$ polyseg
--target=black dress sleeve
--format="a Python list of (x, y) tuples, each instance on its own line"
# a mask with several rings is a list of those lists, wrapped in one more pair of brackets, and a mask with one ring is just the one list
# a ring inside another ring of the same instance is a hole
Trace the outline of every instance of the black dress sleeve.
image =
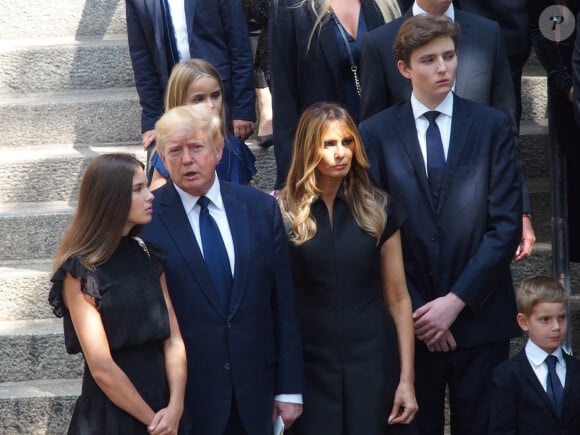
[(81, 282), (81, 291), (86, 294), (94, 298), (97, 309), (99, 309), (101, 297), (99, 290), (93, 283), (90, 274), (92, 273), (76, 258), (69, 258), (64, 262), (51, 278), (52, 285), (49, 292), (48, 302), (53, 308), (54, 314), (58, 317), (62, 317), (69, 311), (66, 307), (62, 296), (64, 280), (68, 272), (74, 278), (80, 278)]
[(381, 245), (393, 235), (396, 231), (400, 229), (407, 217), (407, 214), (403, 207), (394, 200), (392, 196), (389, 195), (387, 198), (387, 203), (385, 208), (387, 217), (387, 221), (385, 229), (381, 238)]

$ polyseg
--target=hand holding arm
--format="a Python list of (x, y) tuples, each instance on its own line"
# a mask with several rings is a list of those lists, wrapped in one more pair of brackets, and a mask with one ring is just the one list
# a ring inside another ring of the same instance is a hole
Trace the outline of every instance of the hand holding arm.
[(458, 296), (451, 292), (446, 295), (432, 300), (416, 310), (413, 314), (415, 333), (418, 339), (424, 341), (428, 346), (433, 345), (447, 332), (465, 305), (465, 304)]
[(155, 140), (155, 130), (148, 130), (142, 133), (142, 141), (144, 149), (145, 150), (147, 150)]

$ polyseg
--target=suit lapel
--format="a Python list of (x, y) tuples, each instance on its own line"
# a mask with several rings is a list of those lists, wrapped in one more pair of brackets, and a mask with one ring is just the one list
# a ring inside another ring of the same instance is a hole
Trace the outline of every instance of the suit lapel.
[[(472, 56), (467, 48), (468, 47), (473, 47), (470, 22), (465, 17), (461, 10), (455, 9), (456, 22), (460, 24), (461, 28), (457, 48), (459, 59), (456, 75), (455, 92), (458, 95), (467, 95), (467, 88), (474, 85), (468, 82), (467, 78), (471, 77), (472, 62), (476, 56)], [(482, 37), (480, 35), (474, 37)]]
[(461, 99), (454, 95), (454, 99), (450, 138), (448, 153), (444, 174), (441, 187), (440, 198), (438, 204), (438, 212), (444, 203), (450, 187), (455, 169), (461, 161), (464, 147), (467, 145), (467, 141), (471, 128), (473, 120), (469, 110), (465, 108)]
[(363, 0), (361, 4), (361, 12), (364, 13), (365, 22), (366, 20), (367, 31), (369, 31), (380, 26), (384, 24), (384, 20), (380, 11), (373, 0)]
[(201, 290), (216, 310), (225, 315), (207, 268), (200, 249), (194, 235), (188, 218), (180, 198), (172, 182), (167, 187), (157, 192), (161, 192), (159, 217), (190, 270), (191, 274)]
[(559, 419), (550, 399), (541, 384), (536, 374), (530, 364), (525, 353), (525, 347), (514, 357), (519, 359), (522, 370), (530, 386), (538, 396), (544, 403), (544, 407), (550, 410), (554, 418)]
[(418, 140), (417, 131), (410, 100), (408, 100), (400, 105), (397, 116), (398, 121), (395, 127), (400, 138), (400, 141), (411, 162), (417, 179), (425, 196), (433, 207), (431, 195), (425, 168), (425, 164)]
[[(312, 45), (319, 43), (319, 48), (326, 60), (328, 69), (331, 73), (337, 87), (340, 82), (339, 73), (338, 69), (334, 67), (336, 61), (339, 57), (339, 50), (336, 34), (335, 24), (329, 13), (327, 20), (321, 27), (319, 36), (315, 33), (312, 39)], [(312, 11), (308, 10), (313, 25), (315, 21), (315, 17)]]
[(234, 316), (240, 305), (246, 285), (249, 262), (251, 257), (250, 248), (249, 225), (247, 205), (246, 203), (238, 199), (234, 191), (228, 183), (224, 182), (220, 182), (221, 193), (233, 241), (235, 254), (235, 263), (233, 281), (228, 313), (228, 320)]
[[(191, 52), (191, 47), (196, 46), (193, 42), (194, 31), (193, 26), (194, 28), (194, 21), (195, 17), (196, 7), (197, 0), (186, 0), (185, 3), (185, 12), (186, 20), (188, 35), (189, 46)], [(193, 57), (193, 52), (189, 54)]]

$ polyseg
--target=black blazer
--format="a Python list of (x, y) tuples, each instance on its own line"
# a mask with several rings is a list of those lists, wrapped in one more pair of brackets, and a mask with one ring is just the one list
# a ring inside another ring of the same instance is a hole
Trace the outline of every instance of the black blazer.
[(527, 358), (524, 349), (519, 353), (509, 360), (502, 363), (494, 369), (492, 380), (492, 403), (489, 435), (506, 435), (510, 434), (537, 435), (557, 434), (562, 435), (576, 435), (580, 433), (580, 360), (566, 354), (564, 356), (566, 363), (566, 380), (564, 388), (564, 399), (562, 417), (558, 417), (545, 391), (542, 387)]
[(166, 269), (167, 284), (186, 347), (188, 363), (188, 374), (185, 404), (192, 418), (193, 434), (222, 435), (230, 413), (230, 405), (235, 394), (239, 414), (249, 434), (270, 435), (272, 431), (272, 408), (275, 394), (293, 394), (303, 392), (303, 369), (302, 352), (287, 242), (281, 215), (275, 199), (256, 189), (220, 181), (221, 192), (234, 244), (235, 254), (235, 269), (229, 311), (225, 312), (220, 303), (182, 203), (174, 185), (170, 182), (155, 192), (153, 220), (144, 228), (143, 238), (166, 248), (168, 253)]
[[(515, 97), (508, 59), (504, 49), (498, 24), (490, 20), (460, 10), (455, 8), (455, 19), (462, 26), (457, 47), (459, 53), (455, 93), (460, 96), (501, 110), (509, 116), (513, 124), (514, 131), (517, 131)], [(363, 40), (361, 60), (361, 83), (363, 94), (361, 100), (361, 119), (365, 119), (377, 112), (410, 97), (412, 90), (410, 82), (402, 76), (398, 70), (392, 51), (392, 47), (399, 29), (403, 22), (412, 16), (412, 10), (408, 10), (403, 16), (368, 33)]]
[[(253, 72), (253, 60), (246, 23), (243, 17), (243, 11), (239, 0), (185, 0), (185, 13), (188, 24), (189, 42), (191, 57), (204, 59), (216, 67), (224, 83), (230, 118), (241, 120), (255, 120), (255, 94)], [(126, 0), (126, 14), (129, 48), (135, 77), (135, 81), (142, 109), (141, 124), (142, 131), (151, 130), (162, 114), (166, 87), (170, 73), (167, 58), (167, 51), (160, 0)]]
[(505, 340), (518, 335), (519, 331), (515, 321), (516, 310), (510, 264), (521, 235), (521, 179), (517, 166), (516, 148), (508, 117), (498, 110), (455, 96), (449, 152), (437, 210), (433, 208), (425, 167), (419, 145), (410, 100), (391, 107), (362, 122), (360, 128), (369, 157), (371, 178), (376, 185), (393, 195), (409, 214), (401, 229), (402, 245), (407, 282), (414, 310), (428, 302), (451, 291), (457, 295), (467, 304), (450, 329), (460, 347), (468, 347)]
[[(339, 76), (339, 47), (333, 22), (329, 20), (321, 26), (320, 32), (314, 35), (308, 52), (308, 40), (316, 19), (315, 15), (308, 5), (298, 6), (302, 0), (282, 0), (274, 2), (270, 15), (270, 42), (274, 144), (277, 168), (277, 178), (276, 187), (282, 187), (285, 183), (291, 160), (294, 137), (298, 119), (304, 110), (313, 103), (324, 101), (343, 103), (342, 86)], [(368, 30), (373, 29), (383, 24), (384, 20), (373, 0), (362, 0), (361, 9), (364, 13)]]

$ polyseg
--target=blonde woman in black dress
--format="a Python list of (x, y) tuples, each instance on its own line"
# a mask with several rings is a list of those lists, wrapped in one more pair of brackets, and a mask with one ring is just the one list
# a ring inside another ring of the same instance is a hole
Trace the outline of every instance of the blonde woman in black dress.
[(367, 158), (355, 124), (346, 110), (337, 105), (319, 102), (306, 109), (299, 121), (295, 141), (295, 150), (286, 186), (277, 197), (288, 227), (289, 243), (303, 342), (305, 369), (304, 411), (291, 430), (291, 434), (379, 435), (410, 422), (418, 410), (414, 389), (414, 339), (410, 297), (406, 287), (399, 230), (406, 217), (392, 199), (369, 184)]
[(76, 214), (62, 239), (56, 255), (49, 299), (56, 315), (63, 318), (66, 350), (70, 353), (82, 352), (86, 363), (81, 394), (77, 401), (68, 433), (83, 435), (133, 435), (138, 434), (169, 435), (188, 433), (180, 425), (186, 379), (186, 358), (184, 345), (165, 283), (163, 254), (154, 246), (145, 244), (136, 236), (141, 226), (151, 221), (153, 196), (147, 187), (147, 180), (141, 163), (129, 154), (109, 154), (97, 157), (90, 162), (83, 176)]

